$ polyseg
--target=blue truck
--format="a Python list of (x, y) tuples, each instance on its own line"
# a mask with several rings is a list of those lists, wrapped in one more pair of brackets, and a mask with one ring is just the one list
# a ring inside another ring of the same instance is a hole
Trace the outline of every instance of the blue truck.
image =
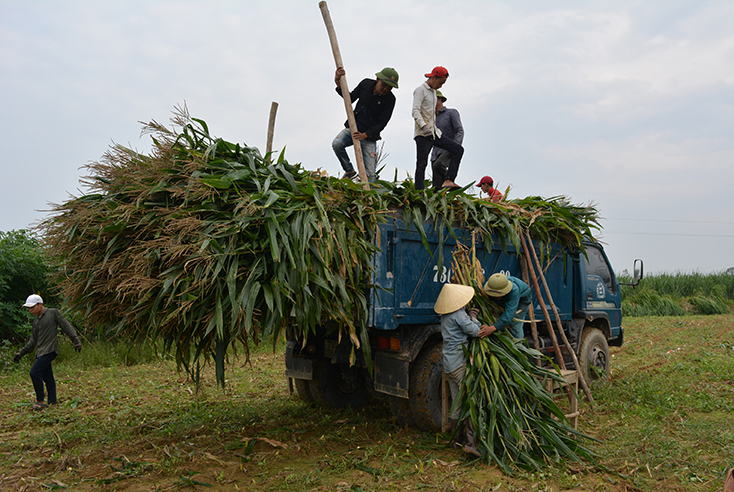
[[(289, 336), (285, 357), (286, 376), (291, 379), (300, 398), (333, 408), (362, 405), (374, 398), (387, 398), (391, 411), (398, 421), (429, 431), (440, 431), (441, 418), (442, 342), (439, 316), (432, 310), (442, 286), (452, 280), (451, 257), (457, 242), (472, 245), (471, 231), (454, 228), (456, 239), (447, 234), (443, 244), (444, 266), (438, 266), (439, 231), (426, 222), (423, 226), (431, 251), (426, 248), (417, 229), (404, 221), (398, 209), (376, 235), (379, 251), (374, 255), (372, 287), (367, 291), (372, 372), (362, 355), (350, 360), (352, 349), (351, 342), (324, 331), (310, 334), (305, 342)], [(585, 253), (551, 243), (544, 265), (544, 273), (564, 331), (577, 356), (587, 381), (605, 377), (610, 365), (609, 346), (621, 346), (624, 339), (622, 320), (620, 286), (601, 245), (591, 240), (585, 244)], [(517, 251), (509, 243), (503, 248), (501, 238), (495, 238), (491, 250), (476, 244), (476, 253), (485, 277), (498, 272), (522, 278)], [(553, 311), (544, 295), (542, 301), (534, 297), (533, 303), (538, 323), (538, 350), (552, 358), (556, 355), (538, 302), (544, 302), (553, 319)], [(635, 282), (642, 276), (642, 261), (635, 260)], [(536, 346), (527, 324), (526, 337), (530, 346)], [(573, 367), (569, 354), (564, 354), (568, 368)]]

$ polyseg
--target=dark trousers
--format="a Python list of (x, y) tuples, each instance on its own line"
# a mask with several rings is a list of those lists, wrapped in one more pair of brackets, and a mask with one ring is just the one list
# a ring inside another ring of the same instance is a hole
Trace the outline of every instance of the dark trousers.
[(30, 371), (30, 375), (36, 394), (37, 401), (44, 401), (44, 382), (48, 393), (48, 404), (57, 404), (56, 385), (52, 368), (52, 362), (56, 357), (57, 353), (51, 353), (36, 358), (36, 359)]
[(448, 168), (451, 156), (448, 152), (442, 152), (432, 163), (432, 179), (434, 190), (439, 190), (446, 178)]
[(457, 175), (460, 162), (464, 152), (464, 148), (459, 144), (452, 140), (443, 136), (437, 140), (431, 137), (416, 136), (414, 139), (416, 143), (417, 155), (415, 178), (415, 189), (425, 189), (425, 169), (426, 169), (430, 152), (434, 146), (441, 148), (449, 152), (451, 156), (446, 176), (447, 180), (454, 181)]

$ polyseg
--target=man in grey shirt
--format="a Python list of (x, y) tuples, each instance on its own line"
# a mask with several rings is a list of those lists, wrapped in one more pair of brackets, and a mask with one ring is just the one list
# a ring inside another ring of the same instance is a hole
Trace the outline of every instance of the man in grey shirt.
[(25, 354), (31, 352), (35, 347), (36, 359), (30, 371), (30, 375), (36, 394), (36, 402), (31, 406), (35, 410), (41, 410), (46, 407), (44, 391), (44, 382), (48, 393), (48, 404), (57, 404), (56, 385), (52, 367), (52, 362), (58, 354), (58, 326), (70, 338), (76, 351), (81, 351), (81, 343), (72, 325), (66, 320), (58, 309), (44, 307), (42, 298), (38, 295), (34, 294), (28, 297), (24, 305), (33, 316), (31, 337), (23, 348), (18, 351), (12, 360), (17, 364)]
[[(461, 145), (463, 141), (464, 131), (460, 118), (459, 112), (453, 108), (448, 108), (443, 105), (447, 99), (440, 91), (436, 91), (437, 100), (436, 107), (436, 125), (441, 131), (443, 135)], [(449, 152), (441, 148), (434, 146), (431, 154), (432, 172), (432, 180), (434, 189), (439, 190), (445, 180), (451, 156)]]

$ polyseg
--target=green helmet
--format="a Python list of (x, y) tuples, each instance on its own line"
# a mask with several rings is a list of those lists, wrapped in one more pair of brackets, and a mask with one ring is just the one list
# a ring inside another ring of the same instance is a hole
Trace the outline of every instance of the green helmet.
[(509, 279), (503, 274), (499, 273), (492, 274), (482, 289), (484, 293), (492, 297), (502, 297), (512, 290), (513, 285)]
[(441, 99), (443, 101), (441, 102), (446, 102), (447, 98), (438, 90), (436, 90), (436, 94), (437, 98)]
[(377, 78), (381, 80), (388, 85), (394, 88), (398, 88), (398, 82), (399, 76), (397, 71), (394, 68), (386, 67), (379, 72), (375, 74)]

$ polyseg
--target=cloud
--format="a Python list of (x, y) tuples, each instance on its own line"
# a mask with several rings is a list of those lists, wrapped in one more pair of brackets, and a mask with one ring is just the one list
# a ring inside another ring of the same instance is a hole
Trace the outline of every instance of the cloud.
[[(725, 215), (734, 169), (734, 35), (730, 27), (734, 3), (706, 1), (590, 2), (376, 0), (369, 5), (349, 0), (329, 4), (351, 87), (387, 65), (401, 73), (394, 116), (383, 134), (387, 157), (385, 175), (412, 176), (415, 156), (410, 111), (413, 90), (434, 65), (445, 65), (452, 74), (443, 90), (460, 113), (466, 130), (465, 153), (458, 180), (464, 184), (490, 173), (502, 186), (511, 185), (513, 196), (566, 194), (576, 201), (596, 201), (605, 217), (656, 220), (670, 231), (683, 228), (665, 221), (706, 215), (726, 223), (715, 227), (734, 235), (734, 225)], [(264, 148), (271, 101), (279, 102), (274, 145), (291, 160), (338, 175), (341, 171), (329, 145), (345, 121), (343, 103), (333, 90), (334, 60), (317, 2), (289, 1), (82, 2), (78, 1), (0, 2), (0, 100), (5, 116), (0, 123), (0, 164), (2, 168), (0, 230), (23, 228), (46, 215), (37, 211), (76, 193), (83, 164), (99, 158), (113, 141), (146, 151), (151, 141), (140, 137), (141, 121), (167, 122), (175, 106), (185, 103), (193, 116), (206, 120), (215, 136)], [(662, 236), (623, 235), (623, 229), (610, 246), (614, 260), (626, 265), (643, 244), (665, 265), (694, 268), (700, 260), (660, 246)], [(719, 260), (708, 265), (723, 264), (732, 240), (716, 239)]]

